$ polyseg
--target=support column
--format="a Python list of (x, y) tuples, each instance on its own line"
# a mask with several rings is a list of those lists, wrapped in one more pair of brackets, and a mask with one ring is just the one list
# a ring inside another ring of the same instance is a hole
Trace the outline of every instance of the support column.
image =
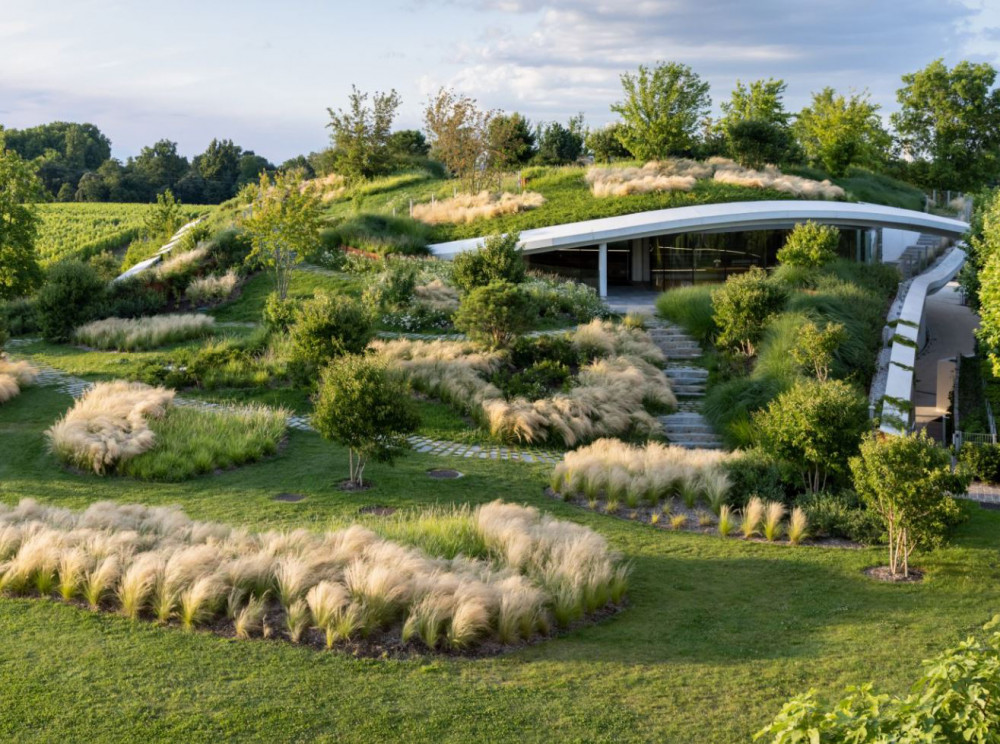
[(608, 281), (607, 252), (607, 243), (601, 243), (599, 246), (598, 285), (599, 295), (602, 299), (607, 297)]

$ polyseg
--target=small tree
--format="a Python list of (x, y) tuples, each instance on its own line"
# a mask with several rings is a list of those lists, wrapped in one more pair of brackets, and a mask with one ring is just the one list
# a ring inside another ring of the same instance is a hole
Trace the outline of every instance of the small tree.
[(904, 576), (908, 576), (909, 558), (915, 547), (939, 545), (960, 511), (951, 494), (964, 493), (969, 483), (967, 476), (952, 472), (950, 455), (947, 450), (939, 447), (922, 431), (918, 434), (890, 436), (879, 433), (868, 434), (862, 442), (859, 455), (850, 460), (855, 489), (869, 508), (878, 513), (887, 529), (890, 573), (895, 577), (901, 569)]
[(804, 324), (800, 329), (795, 343), (790, 352), (793, 359), (801, 368), (808, 369), (815, 375), (816, 379), (822, 382), (827, 380), (835, 351), (848, 338), (843, 324), (828, 322), (822, 329), (815, 323), (810, 321)]
[(374, 356), (348, 355), (335, 360), (323, 372), (315, 401), (312, 424), (323, 437), (349, 448), (349, 482), (363, 487), (364, 468), (369, 460), (389, 463), (408, 446), (407, 436), (418, 427), (419, 419), (412, 406), (405, 383), (388, 370), (384, 361)]
[(611, 162), (616, 159), (622, 159), (630, 157), (629, 151), (621, 144), (622, 130), (623, 125), (619, 122), (614, 122), (602, 128), (594, 129), (588, 132), (585, 142), (587, 148), (593, 155), (596, 162)]
[(767, 320), (782, 309), (786, 296), (784, 289), (769, 278), (766, 272), (758, 267), (754, 267), (744, 274), (731, 277), (712, 294), (713, 319), (719, 331), (715, 342), (721, 349), (736, 350), (748, 357), (756, 355), (756, 347), (763, 334)]
[(497, 164), (497, 159), (490, 156), (490, 131), (495, 112), (481, 110), (474, 99), (443, 88), (429, 100), (424, 113), (425, 127), (431, 147), (431, 155), (442, 162), (448, 169), (462, 180), (469, 192), (475, 192), (496, 180), (493, 171)]
[(582, 130), (582, 119), (571, 120), (569, 128), (558, 122), (551, 122), (546, 125), (539, 125), (537, 137), (538, 144), (537, 161), (542, 164), (557, 165), (575, 162), (582, 152), (584, 147), (584, 136)]
[(829, 476), (839, 474), (846, 469), (849, 457), (856, 452), (859, 441), (868, 424), (866, 399), (847, 383), (837, 380), (823, 382), (812, 380), (800, 381), (773, 400), (766, 409), (755, 414), (754, 421), (759, 431), (762, 445), (778, 459), (786, 462), (801, 472), (806, 490), (816, 492), (824, 488)]
[(312, 189), (301, 189), (301, 173), (296, 171), (275, 174), (273, 181), (267, 173), (261, 173), (259, 184), (254, 190), (249, 212), (239, 221), (251, 241), (252, 249), (246, 260), (248, 264), (261, 265), (272, 270), (279, 299), (284, 300), (287, 295), (292, 267), (303, 260), (305, 254), (316, 247), (319, 241), (321, 201)]
[(371, 95), (371, 104), (368, 103), (369, 93), (363, 93), (352, 85), (348, 109), (328, 110), (330, 121), (327, 126), (331, 129), (331, 139), (334, 149), (334, 160), (337, 171), (349, 178), (368, 178), (386, 172), (391, 166), (393, 153), (390, 147), (391, 127), (401, 100), (395, 89), (387, 93), (377, 92)]
[(626, 73), (621, 78), (625, 100), (612, 105), (611, 110), (622, 116), (623, 128), (619, 133), (621, 144), (636, 157), (643, 160), (659, 159), (689, 149), (694, 143), (699, 124), (707, 113), (710, 105), (709, 86), (689, 66), (674, 62), (661, 62), (651, 68), (641, 65), (636, 74)]
[(794, 125), (794, 130), (808, 158), (826, 169), (832, 177), (844, 176), (851, 165), (874, 165), (883, 161), (890, 142), (889, 135), (885, 132), (878, 114), (879, 105), (871, 103), (869, 93), (852, 93), (848, 98), (828, 87), (813, 95), (812, 104), (801, 111)]
[(37, 259), (35, 242), (40, 221), (34, 204), (41, 196), (42, 186), (29, 164), (12, 151), (5, 149), (2, 132), (0, 132), (0, 300), (25, 296), (38, 287), (43, 275)]
[(497, 281), (519, 284), (525, 280), (526, 268), (521, 251), (518, 246), (519, 236), (517, 232), (488, 236), (478, 250), (460, 253), (453, 261), (452, 279), (456, 285), (465, 292)]
[(720, 128), (729, 132), (738, 123), (750, 121), (763, 122), (782, 128), (787, 127), (789, 116), (784, 107), (783, 96), (787, 88), (787, 83), (781, 79), (753, 80), (748, 86), (738, 79), (729, 101), (723, 101), (720, 105), (723, 115), (719, 122)]
[(181, 206), (180, 202), (176, 200), (171, 190), (168, 189), (162, 193), (158, 194), (156, 202), (147, 214), (143, 226), (143, 236), (154, 241), (167, 240), (181, 227), (183, 220), (180, 210)]
[(839, 244), (840, 232), (836, 227), (821, 224), (811, 221), (796, 225), (777, 254), (778, 261), (783, 264), (811, 268), (816, 268), (826, 265), (837, 258), (837, 248)]
[(294, 321), (289, 330), (293, 351), (293, 359), (306, 367), (307, 371), (321, 367), (337, 356), (362, 353), (374, 336), (371, 318), (366, 310), (357, 301), (345, 296), (336, 296), (317, 290), (315, 297), (301, 304), (294, 314)]
[(464, 296), (454, 318), (454, 326), (474, 340), (485, 343), (493, 348), (508, 348), (517, 337), (529, 329), (537, 310), (529, 297), (517, 286), (508, 282), (496, 282), (474, 289)]

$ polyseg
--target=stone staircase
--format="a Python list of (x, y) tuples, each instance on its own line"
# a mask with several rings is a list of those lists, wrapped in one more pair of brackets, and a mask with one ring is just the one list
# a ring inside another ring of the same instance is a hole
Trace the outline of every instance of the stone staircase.
[(667, 354), (668, 362), (664, 371), (678, 400), (678, 408), (676, 412), (659, 418), (669, 442), (690, 449), (720, 449), (723, 445), (722, 440), (700, 412), (700, 404), (706, 390), (708, 371), (696, 363), (703, 353), (699, 343), (677, 326), (660, 320), (654, 320), (648, 331), (651, 338)]

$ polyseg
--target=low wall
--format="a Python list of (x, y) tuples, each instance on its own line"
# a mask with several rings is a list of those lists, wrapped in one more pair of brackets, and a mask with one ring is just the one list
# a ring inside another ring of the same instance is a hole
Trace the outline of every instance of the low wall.
[(923, 273), (913, 278), (905, 297), (893, 334), (882, 412), (881, 431), (892, 434), (902, 434), (909, 430), (912, 422), (912, 397), (916, 357), (923, 338), (924, 309), (927, 296), (945, 285), (958, 274), (966, 260), (966, 253), (957, 246), (939, 262)]

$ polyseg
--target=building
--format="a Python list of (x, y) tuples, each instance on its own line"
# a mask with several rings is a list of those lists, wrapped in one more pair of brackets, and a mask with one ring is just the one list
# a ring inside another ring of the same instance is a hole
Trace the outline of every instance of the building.
[[(770, 267), (788, 232), (797, 224), (809, 220), (837, 226), (842, 232), (840, 254), (855, 260), (870, 262), (883, 260), (883, 246), (905, 243), (905, 232), (929, 234), (958, 239), (969, 228), (965, 221), (882, 205), (827, 201), (785, 200), (720, 203), (650, 211), (522, 231), (519, 241), (529, 266), (572, 278), (597, 288), (602, 297), (607, 296), (609, 287), (628, 286), (658, 289), (704, 282), (720, 282), (753, 266)], [(430, 245), (435, 256), (452, 259), (458, 253), (479, 248), (482, 237)]]

